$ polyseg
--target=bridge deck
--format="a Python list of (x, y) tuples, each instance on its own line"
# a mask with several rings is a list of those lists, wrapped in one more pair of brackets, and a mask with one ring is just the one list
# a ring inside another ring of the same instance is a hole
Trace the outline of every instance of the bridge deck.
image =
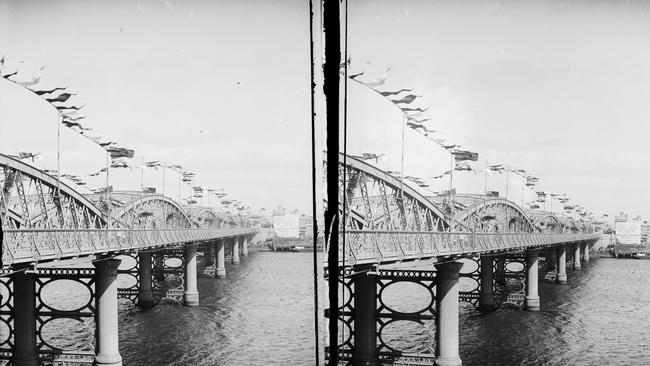
[(373, 264), (384, 264), (402, 261), (409, 261), (442, 257), (454, 257), (511, 251), (529, 248), (542, 247), (578, 242), (589, 242), (594, 243), (601, 237), (596, 234), (558, 234), (518, 233), (477, 233), (443, 232), (393, 231), (380, 231), (346, 230), (344, 235), (346, 252), (344, 257), (342, 245), (339, 251), (340, 265), (344, 267)]
[(118, 253), (177, 245), (253, 234), (257, 232), (257, 228), (233, 228), (229, 229), (92, 229), (82, 230), (46, 229), (4, 230), (2, 246), (2, 267), (8, 267), (16, 264), (42, 262), (96, 255)]

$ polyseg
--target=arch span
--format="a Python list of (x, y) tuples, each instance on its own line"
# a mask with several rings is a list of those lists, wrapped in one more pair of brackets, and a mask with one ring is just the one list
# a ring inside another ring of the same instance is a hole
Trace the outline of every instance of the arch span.
[[(485, 197), (481, 199), (477, 200), (466, 208), (457, 218), (460, 223), (469, 230), (473, 232), (533, 232), (535, 227), (524, 210), (516, 204), (503, 198)], [(461, 199), (466, 196), (458, 195)]]
[(181, 228), (188, 228), (192, 226), (192, 221), (186, 212), (177, 202), (170, 198), (159, 194), (149, 194), (143, 195), (130, 195), (133, 199), (124, 203), (121, 207), (114, 212), (111, 216), (117, 226), (122, 226), (130, 228), (162, 228), (166, 227)]
[[(404, 230), (427, 231), (443, 231), (448, 230), (449, 226), (444, 213), (436, 205), (410, 186), (382, 170), (358, 159), (339, 153), (339, 184), (346, 191), (347, 207), (350, 211), (347, 216), (353, 218), (358, 222), (355, 216), (363, 217), (364, 229), (375, 230)], [(347, 220), (346, 227), (352, 228), (352, 220)], [(343, 202), (343, 196), (340, 189), (339, 202)], [(345, 173), (345, 181), (342, 181)]]
[(14, 220), (3, 220), (3, 223), (20, 222), (20, 228), (72, 228), (76, 229), (85, 228), (100, 228), (106, 225), (105, 214), (86, 197), (71, 187), (46, 173), (34, 167), (16, 159), (0, 154), (0, 160), (2, 189), (0, 191), (0, 214)]

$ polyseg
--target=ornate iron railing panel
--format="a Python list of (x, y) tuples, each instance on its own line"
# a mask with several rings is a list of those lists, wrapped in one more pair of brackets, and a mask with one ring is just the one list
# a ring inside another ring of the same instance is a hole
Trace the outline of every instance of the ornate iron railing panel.
[(600, 237), (595, 234), (553, 234), (531, 233), (477, 233), (443, 232), (391, 231), (346, 230), (344, 236), (345, 252), (341, 244), (339, 250), (339, 258), (342, 258), (341, 265), (347, 266), (365, 264), (379, 264), (389, 262), (423, 259), (437, 257), (471, 255), (469, 254), (496, 252), (517, 249), (523, 249), (527, 247), (548, 246), (581, 241), (595, 241)]
[(86, 230), (64, 229), (42, 229), (8, 230), (4, 231), (2, 246), (2, 265), (6, 267), (14, 264), (47, 261), (97, 254), (103, 254), (136, 250), (146, 248), (158, 247), (244, 235), (253, 234), (258, 231), (253, 228), (232, 228), (230, 229), (90, 229)]

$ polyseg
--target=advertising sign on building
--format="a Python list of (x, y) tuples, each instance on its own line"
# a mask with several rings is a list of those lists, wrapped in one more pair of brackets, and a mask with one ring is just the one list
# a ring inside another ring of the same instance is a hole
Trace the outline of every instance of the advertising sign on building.
[(620, 244), (634, 244), (638, 245), (641, 244), (641, 224), (640, 220), (627, 220), (623, 221), (616, 221), (615, 226), (616, 238)]
[(288, 215), (273, 216), (273, 225), (276, 237), (291, 238), (295, 238), (299, 237), (300, 228), (299, 221), (299, 214), (286, 214)]

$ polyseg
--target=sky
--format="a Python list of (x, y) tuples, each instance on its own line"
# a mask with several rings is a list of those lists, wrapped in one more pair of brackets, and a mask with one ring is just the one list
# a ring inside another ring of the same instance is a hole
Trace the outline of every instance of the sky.
[[(308, 4), (302, 1), (123, 1), (108, 2), (62, 1), (12, 1), (0, 0), (0, 54), (4, 54), (10, 66), (22, 59), (26, 78), (43, 65), (42, 87), (67, 86), (78, 94), (69, 100), (77, 105), (85, 104), (86, 127), (95, 128), (124, 147), (135, 149), (134, 165), (141, 165), (142, 160), (161, 160), (182, 166), (196, 173), (196, 184), (225, 190), (230, 196), (256, 208), (282, 206), (308, 211), (311, 207), (309, 97), (309, 29)], [(0, 150), (5, 153), (35, 151), (44, 153), (42, 164), (51, 169), (56, 168), (56, 115), (45, 102), (16, 86), (0, 80)], [(95, 172), (106, 165), (106, 155), (101, 148), (68, 129), (61, 130), (61, 171), (81, 175)], [(117, 189), (140, 189), (141, 170), (111, 169), (110, 184)], [(178, 198), (178, 176), (166, 169), (166, 194)], [(156, 186), (162, 192), (162, 171), (146, 171), (143, 186)], [(93, 186), (104, 186), (106, 177), (86, 178)], [(183, 196), (190, 194), (189, 187), (183, 186)]]
[[(384, 89), (414, 88), (421, 97), (418, 105), (428, 106), (429, 127), (440, 132), (440, 136), (481, 154), (476, 167), (499, 163), (525, 170), (540, 178), (539, 190), (562, 193), (594, 213), (614, 215), (621, 211), (650, 218), (649, 136), (650, 104), (650, 14), (648, 2), (608, 1), (377, 1), (349, 1), (348, 51), (352, 71), (365, 70), (366, 81), (380, 76), (387, 67), (391, 67)], [(307, 1), (116, 1), (102, 4), (68, 0), (57, 2), (0, 0), (0, 52), (11, 66), (22, 60), (21, 71), (28, 75), (44, 65), (42, 87), (65, 85), (79, 94), (70, 100), (85, 105), (86, 125), (136, 151), (135, 163), (145, 160), (163, 160), (195, 171), (197, 184), (221, 189), (255, 208), (281, 206), (311, 211), (309, 96), (309, 17)], [(350, 82), (348, 86), (348, 153), (386, 153), (376, 164), (385, 169), (400, 170), (403, 118), (394, 105), (362, 85)], [(0, 79), (0, 152), (37, 151), (44, 154), (41, 166), (56, 168), (56, 116), (45, 102)], [(449, 153), (408, 128), (404, 132), (404, 174), (430, 178), (449, 169)], [(61, 171), (87, 175), (105, 166), (105, 155), (101, 149), (68, 129), (61, 130)], [(506, 196), (506, 175), (454, 174), (454, 185), (458, 193), (481, 193), (488, 189)], [(162, 190), (162, 171), (111, 170), (110, 183), (118, 189), (139, 189), (140, 183)], [(520, 204), (536, 198), (532, 190), (523, 190), (520, 177), (508, 175), (508, 198)], [(178, 196), (178, 176), (166, 171), (165, 191), (172, 197)], [(447, 189), (449, 180), (428, 180), (433, 191)], [(105, 177), (87, 179), (94, 186), (104, 185)], [(182, 197), (189, 194), (189, 187), (183, 187)]]

